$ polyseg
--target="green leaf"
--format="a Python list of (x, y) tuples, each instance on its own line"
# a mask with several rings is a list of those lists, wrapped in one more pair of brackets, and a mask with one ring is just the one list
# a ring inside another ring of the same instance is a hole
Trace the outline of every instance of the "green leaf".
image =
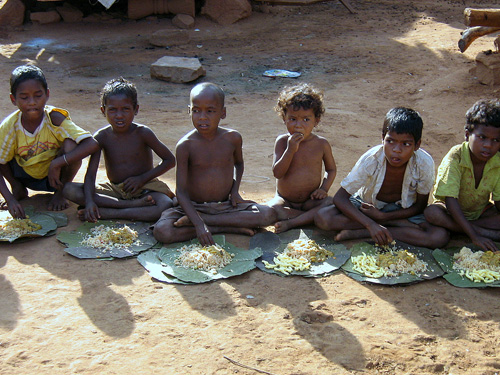
[(152, 277), (160, 281), (178, 283), (202, 283), (220, 279), (227, 278), (245, 273), (255, 268), (255, 259), (262, 255), (261, 249), (243, 249), (226, 242), (225, 236), (221, 235), (213, 236), (215, 242), (229, 252), (235, 255), (229, 264), (220, 270), (215, 274), (205, 271), (177, 266), (175, 262), (179, 255), (178, 249), (185, 245), (196, 244), (200, 242), (196, 239), (180, 243), (176, 243), (167, 245), (158, 250), (150, 250), (142, 254), (138, 258), (139, 262), (146, 268)]
[(321, 277), (329, 275), (340, 268), (349, 258), (351, 253), (341, 244), (321, 234), (309, 229), (296, 229), (277, 234), (269, 232), (257, 233), (250, 241), (250, 247), (259, 247), (263, 249), (263, 254), (261, 258), (257, 260), (256, 264), (259, 269), (265, 272), (282, 276), (289, 276), (281, 272), (271, 269), (265, 267), (264, 260), (274, 265), (274, 258), (285, 250), (288, 244), (297, 239), (309, 239), (314, 240), (317, 244), (334, 253), (333, 257), (327, 258), (324, 262), (318, 263), (312, 263), (310, 270), (298, 271), (293, 271), (289, 274), (307, 277)]
[[(10, 237), (2, 236), (2, 231), (0, 231), (0, 242), (13, 242), (20, 239), (25, 239), (45, 236), (53, 234), (57, 228), (57, 224), (51, 216), (38, 212), (34, 212), (32, 207), (28, 206), (25, 211), (26, 214), (32, 222), (41, 225), (42, 228), (36, 231), (19, 236), (15, 237)], [(0, 221), (9, 220), (11, 216), (8, 211), (0, 211)]]
[[(459, 271), (453, 269), (454, 260), (453, 256), (460, 251), (462, 247), (452, 247), (445, 250), (437, 249), (433, 252), (433, 256), (446, 273), (444, 277), (449, 283), (457, 287), (466, 288), (500, 287), (500, 280), (490, 283), (478, 282), (474, 282), (466, 277), (465, 276), (461, 276)], [(472, 244), (466, 244), (465, 247), (467, 247), (474, 251), (480, 250), (481, 249)]]
[(88, 246), (83, 246), (82, 241), (89, 235), (91, 235), (91, 230), (95, 227), (101, 225), (108, 227), (120, 227), (124, 225), (113, 221), (102, 220), (95, 223), (85, 222), (74, 231), (68, 232), (60, 232), (56, 238), (67, 246), (65, 251), (74, 256), (81, 259), (99, 259), (112, 257), (113, 258), (121, 258), (134, 256), (154, 246), (157, 242), (153, 235), (148, 223), (130, 223), (126, 224), (132, 229), (138, 231), (138, 242), (125, 249), (113, 248), (108, 250), (98, 249)]
[(356, 280), (361, 281), (365, 281), (378, 284), (390, 285), (414, 283), (443, 276), (444, 272), (439, 266), (432, 254), (432, 250), (425, 248), (412, 246), (400, 241), (396, 241), (396, 247), (399, 249), (405, 249), (414, 254), (421, 260), (427, 263), (427, 271), (419, 276), (405, 273), (394, 277), (387, 277), (375, 278), (369, 277), (353, 269), (352, 257), (360, 256), (364, 253), (367, 255), (377, 255), (378, 251), (374, 244), (374, 243), (363, 242), (355, 244), (350, 249), (352, 253), (351, 258), (342, 267), (346, 274)]

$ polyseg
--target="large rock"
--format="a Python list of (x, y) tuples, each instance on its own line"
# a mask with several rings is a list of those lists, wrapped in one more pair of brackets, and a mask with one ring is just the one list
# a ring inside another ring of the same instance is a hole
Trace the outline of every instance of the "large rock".
[(21, 0), (0, 0), (0, 27), (12, 27), (21, 26), (24, 20), (25, 6)]
[(83, 17), (83, 12), (68, 3), (65, 3), (61, 6), (56, 8), (56, 11), (59, 13), (65, 23), (66, 22), (71, 23), (78, 22), (82, 21)]
[(153, 45), (160, 47), (165, 47), (177, 45), (182, 45), (190, 43), (190, 36), (187, 30), (169, 29), (161, 29), (152, 34), (148, 41)]
[(45, 24), (59, 22), (61, 19), (61, 17), (57, 11), (53, 10), (52, 11), (42, 12), (35, 12), (30, 14), (30, 18), (32, 22), (37, 22), (41, 24)]
[(252, 11), (251, 5), (248, 0), (205, 0), (205, 4), (201, 13), (206, 15), (211, 19), (220, 24), (225, 25), (232, 24), (239, 20), (250, 16)]
[(477, 78), (480, 83), (487, 85), (496, 85), (500, 84), (500, 53), (490, 53), (480, 52), (476, 57), (476, 67), (471, 70), (471, 71)]
[(175, 83), (184, 83), (193, 81), (207, 73), (197, 58), (176, 57), (170, 56), (164, 56), (151, 65), (150, 70), (151, 77)]

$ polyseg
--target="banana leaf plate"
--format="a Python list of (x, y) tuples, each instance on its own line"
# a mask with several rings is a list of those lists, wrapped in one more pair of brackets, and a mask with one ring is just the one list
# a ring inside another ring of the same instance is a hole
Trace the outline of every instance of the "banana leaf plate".
[[(32, 222), (40, 225), (42, 229), (16, 236), (8, 236), (4, 234), (2, 230), (0, 230), (0, 242), (7, 242), (11, 243), (15, 241), (19, 242), (23, 240), (32, 239), (38, 237), (49, 236), (55, 234), (57, 227), (62, 225), (57, 224), (63, 219), (58, 219), (57, 223), (52, 213), (44, 212), (35, 212), (33, 206), (25, 207), (25, 213)], [(4, 210), (0, 212), (0, 222), (6, 222), (13, 219), (8, 210)], [(67, 216), (66, 218), (66, 224), (67, 222)]]
[(216, 243), (234, 256), (229, 264), (219, 270), (215, 274), (205, 271), (182, 267), (174, 264), (179, 255), (178, 249), (185, 245), (197, 244), (200, 242), (196, 239), (180, 243), (166, 245), (160, 249), (156, 249), (150, 250), (139, 255), (137, 259), (142, 266), (149, 272), (150, 276), (159, 281), (170, 283), (189, 284), (195, 284), (209, 282), (215, 280), (227, 278), (243, 274), (255, 268), (255, 260), (262, 255), (261, 249), (257, 248), (243, 249), (235, 246), (225, 240), (225, 236), (221, 235), (212, 236)]
[(414, 275), (407, 273), (402, 273), (401, 275), (392, 277), (384, 277), (376, 278), (367, 276), (353, 269), (352, 258), (363, 254), (370, 255), (376, 255), (379, 251), (373, 242), (363, 242), (355, 244), (350, 249), (352, 253), (351, 258), (342, 267), (343, 271), (352, 278), (358, 281), (364, 281), (376, 284), (391, 285), (416, 283), (422, 281), (436, 278), (442, 276), (444, 272), (437, 263), (432, 254), (432, 250), (425, 248), (412, 246), (400, 241), (396, 241), (395, 247), (398, 249), (405, 249), (414, 254), (421, 260), (427, 263), (427, 270), (423, 273), (419, 275)]
[(297, 239), (309, 239), (313, 240), (322, 247), (333, 252), (334, 256), (326, 259), (325, 261), (317, 263), (312, 263), (310, 269), (301, 271), (291, 271), (290, 276), (293, 275), (307, 277), (322, 277), (327, 276), (337, 270), (349, 259), (351, 252), (345, 248), (345, 246), (333, 240), (310, 229), (294, 229), (279, 234), (268, 232), (258, 233), (251, 238), (250, 243), (250, 248), (259, 247), (263, 250), (263, 256), (257, 260), (256, 264), (259, 269), (265, 272), (282, 276), (288, 276), (281, 272), (271, 269), (265, 267), (264, 261), (274, 265), (274, 258), (285, 250), (288, 244)]
[[(434, 250), (433, 255), (436, 260), (445, 272), (444, 278), (451, 284), (454, 286), (464, 288), (475, 288), (496, 287), (500, 287), (500, 280), (489, 283), (481, 282), (475, 282), (460, 274), (460, 272), (454, 269), (453, 266), (454, 261), (453, 256), (461, 250), (461, 247), (451, 247), (443, 250), (439, 249)], [(480, 250), (478, 247), (472, 244), (464, 245), (474, 251)]]
[(91, 230), (100, 225), (107, 227), (121, 227), (126, 224), (106, 220), (102, 220), (95, 223), (85, 222), (74, 231), (68, 232), (62, 232), (57, 235), (58, 240), (67, 246), (64, 251), (80, 259), (107, 259), (122, 258), (134, 256), (153, 247), (157, 242), (153, 235), (148, 223), (128, 223), (125, 225), (138, 232), (138, 239), (131, 245), (125, 249), (119, 248), (101, 249), (83, 245), (82, 242), (88, 235), (91, 235)]

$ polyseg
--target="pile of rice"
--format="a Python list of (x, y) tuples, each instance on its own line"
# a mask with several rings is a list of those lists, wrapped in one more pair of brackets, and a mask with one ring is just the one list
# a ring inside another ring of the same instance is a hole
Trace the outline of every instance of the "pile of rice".
[(485, 252), (481, 251), (474, 252), (469, 248), (463, 246), (460, 252), (454, 254), (454, 258), (453, 269), (457, 270), (460, 275), (465, 277), (474, 282), (482, 282), (489, 283), (500, 280), (500, 253), (496, 253), (489, 251)]
[(312, 263), (317, 263), (325, 261), (329, 257), (333, 257), (334, 253), (318, 245), (314, 240), (306, 239), (297, 239), (287, 245), (286, 249), (273, 259), (274, 265), (266, 261), (262, 261), (265, 267), (288, 275), (293, 271), (301, 271), (310, 269)]
[(362, 255), (351, 258), (354, 270), (366, 276), (375, 278), (386, 277), (395, 277), (405, 273), (413, 275), (419, 275), (427, 270), (427, 263), (421, 260), (414, 254), (405, 249), (399, 250), (394, 250), (394, 247), (387, 251), (380, 252), (375, 255), (368, 255), (363, 252)]
[(13, 218), (7, 221), (0, 224), (1, 238), (12, 239), (17, 238), (25, 234), (31, 233), (41, 229), (42, 227), (41, 225), (33, 222), (27, 217), (24, 219), (17, 219)]
[(85, 236), (82, 242), (82, 246), (88, 246), (105, 251), (112, 249), (126, 249), (136, 242), (138, 236), (138, 232), (125, 225), (122, 227), (108, 227), (104, 225), (100, 225), (91, 229), (91, 234)]
[(193, 244), (189, 245), (185, 245), (178, 249), (180, 254), (175, 261), (176, 265), (181, 267), (194, 269), (195, 270), (206, 271), (215, 274), (221, 269), (230, 263), (234, 255), (228, 252), (219, 245), (203, 246), (199, 244)]

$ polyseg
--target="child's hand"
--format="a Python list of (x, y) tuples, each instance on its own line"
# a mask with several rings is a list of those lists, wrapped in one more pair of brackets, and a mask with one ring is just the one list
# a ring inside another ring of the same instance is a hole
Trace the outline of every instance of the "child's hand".
[(393, 240), (392, 236), (387, 228), (378, 224), (374, 222), (374, 223), (367, 228), (369, 232), (371, 237), (375, 242), (375, 243), (383, 246), (386, 245), (390, 244)]
[(99, 218), (100, 220), (100, 215), (98, 207), (94, 202), (92, 202), (86, 204), (84, 216), (85, 216), (85, 220), (89, 222), (96, 222)]
[(125, 192), (133, 194), (137, 193), (143, 187), (145, 182), (143, 181), (142, 177), (138, 176), (134, 176), (126, 179), (123, 183), (124, 188)]
[(12, 200), (7, 202), (7, 206), (10, 214), (11, 214), (13, 218), (19, 219), (23, 219), (25, 218), (25, 214), (24, 210), (22, 206), (16, 199), (12, 199)]
[(48, 176), (49, 183), (53, 188), (58, 190), (62, 189), (64, 185), (63, 184), (60, 179), (61, 171), (61, 167), (58, 167), (54, 165), (54, 160), (50, 165), (49, 167)]
[(304, 138), (303, 134), (301, 133), (294, 133), (288, 137), (287, 144), (287, 149), (295, 153), (298, 150), (300, 143)]
[(385, 219), (384, 213), (371, 204), (370, 204), (363, 202), (359, 208), (362, 213), (369, 217), (373, 220), (377, 222), (381, 222)]
[(474, 237), (476, 238), (470, 238), (472, 239), (474, 244), (480, 247), (485, 251), (490, 251), (495, 252), (499, 251), (495, 244), (491, 239), (485, 237), (479, 236)]
[(317, 188), (310, 196), (310, 198), (314, 200), (320, 200), (326, 198), (328, 195), (326, 191), (320, 188)]
[(215, 242), (207, 226), (203, 222), (203, 226), (197, 226), (195, 227), (196, 231), (196, 234), (199, 241), (202, 246), (206, 246), (215, 245)]
[(253, 202), (252, 200), (244, 200), (238, 192), (235, 193), (231, 193), (230, 196), (230, 201), (232, 206), (235, 207), (236, 207), (238, 203), (242, 203)]

